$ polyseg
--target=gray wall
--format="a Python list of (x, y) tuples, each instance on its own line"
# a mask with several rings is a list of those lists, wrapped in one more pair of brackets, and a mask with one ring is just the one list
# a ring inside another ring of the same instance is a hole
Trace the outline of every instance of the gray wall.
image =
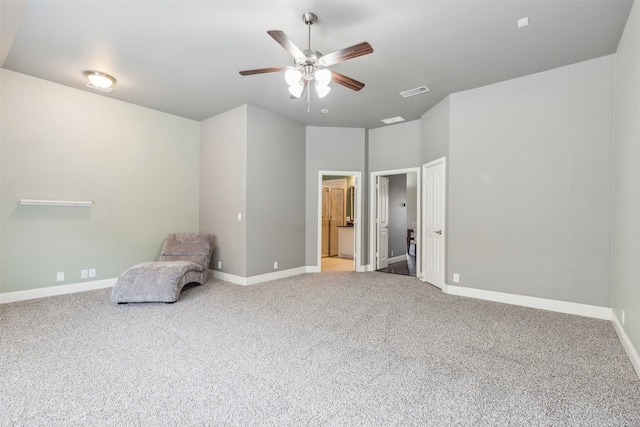
[(278, 261), (278, 271), (305, 266), (305, 127), (299, 123), (292, 121), (254, 107), (248, 106), (247, 170), (246, 224), (247, 240), (247, 276), (251, 276), (273, 272), (274, 261)]
[(450, 118), (450, 97), (447, 97), (427, 112), (421, 118), (421, 164), (425, 164), (437, 159), (448, 156), (449, 150)]
[(421, 125), (420, 120), (409, 121), (375, 129), (368, 131), (369, 139), (368, 148), (369, 146), (368, 159), (369, 173), (374, 172), (390, 170), (402, 169), (421, 166), (421, 142), (420, 131)]
[(614, 55), (601, 58), (452, 95), (450, 117), (448, 258), (447, 283), (452, 283), (451, 275), (458, 272), (462, 286), (610, 307), (611, 198), (612, 122)]
[[(247, 184), (246, 180), (247, 126), (247, 106), (245, 105), (201, 122), (200, 165), (200, 232), (214, 234), (216, 246), (212, 258), (211, 268), (218, 270), (218, 261), (223, 262), (221, 271), (246, 278), (246, 204)], [(242, 221), (238, 221), (237, 215), (241, 213)]]
[(406, 254), (407, 207), (407, 174), (400, 174), (398, 175), (392, 175), (388, 176), (389, 180), (389, 232), (388, 257), (393, 257)]
[[(306, 127), (306, 220), (305, 225), (306, 237), (306, 266), (317, 266), (318, 248), (318, 238), (317, 233), (319, 220), (318, 215), (318, 171), (347, 171), (362, 172), (365, 179), (365, 129), (359, 128)], [(363, 252), (362, 263), (366, 264), (368, 259), (364, 242), (367, 231), (365, 222), (362, 222), (362, 246)], [(363, 197), (363, 211), (367, 209)], [(366, 194), (366, 188), (363, 184), (363, 196)], [(360, 214), (362, 220), (364, 215)]]
[(640, 189), (640, 3), (636, 0), (633, 6), (616, 54), (615, 93), (615, 125), (613, 219), (612, 242), (613, 246), (612, 283), (612, 307), (618, 319), (622, 320), (622, 311), (625, 310), (625, 324), (623, 328), (638, 353), (640, 350)]
[(417, 222), (417, 173), (412, 172), (406, 174), (407, 180), (407, 227), (412, 228), (414, 222)]
[[(118, 277), (127, 268), (137, 263), (157, 259), (166, 234), (174, 232), (198, 232), (198, 162), (199, 126), (196, 122), (6, 70), (0, 68), (1, 90), (1, 201), (0, 216), (2, 273), (0, 291), (8, 292)], [(94, 201), (92, 207), (19, 206), (20, 198)], [(80, 269), (97, 269), (97, 278), (80, 279)], [(65, 272), (65, 282), (56, 282), (56, 272)]]

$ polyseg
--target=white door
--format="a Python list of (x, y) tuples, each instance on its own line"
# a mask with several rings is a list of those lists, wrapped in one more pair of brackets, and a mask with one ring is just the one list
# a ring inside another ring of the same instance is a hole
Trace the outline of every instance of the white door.
[(389, 220), (388, 216), (389, 204), (388, 196), (389, 192), (389, 179), (378, 175), (376, 188), (377, 198), (376, 223), (377, 229), (376, 262), (376, 269), (383, 269), (388, 267), (388, 237)]
[(445, 171), (446, 163), (444, 158), (423, 165), (423, 207), (422, 211), (423, 233), (422, 261), (423, 269), (423, 280), (441, 288), (444, 286), (445, 278), (445, 181), (446, 176)]

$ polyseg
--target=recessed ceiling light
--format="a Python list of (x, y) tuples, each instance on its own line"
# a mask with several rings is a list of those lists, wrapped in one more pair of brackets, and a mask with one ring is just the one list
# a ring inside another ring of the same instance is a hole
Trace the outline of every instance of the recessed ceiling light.
[(107, 74), (101, 72), (95, 71), (86, 71), (82, 73), (87, 77), (89, 81), (86, 86), (92, 88), (103, 91), (108, 92), (114, 91), (112, 87), (116, 82), (115, 78)]
[(518, 28), (522, 28), (528, 26), (529, 24), (529, 18), (527, 17), (520, 19), (517, 22), (517, 24)]
[(388, 124), (396, 123), (401, 122), (406, 120), (404, 118), (400, 116), (396, 116), (396, 117), (384, 119), (381, 120), (383, 123)]
[(321, 113), (325, 114), (329, 113), (329, 110), (325, 108), (326, 109), (321, 109)]

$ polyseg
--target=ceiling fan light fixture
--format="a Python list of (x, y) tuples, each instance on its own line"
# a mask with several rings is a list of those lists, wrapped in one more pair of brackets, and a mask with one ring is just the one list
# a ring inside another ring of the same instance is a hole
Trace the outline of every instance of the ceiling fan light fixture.
[[(332, 89), (327, 85), (332, 81), (351, 90), (358, 91), (365, 87), (363, 83), (338, 73), (329, 71), (326, 67), (358, 57), (372, 53), (373, 49), (368, 42), (362, 42), (325, 55), (311, 48), (311, 27), (318, 19), (314, 13), (308, 12), (303, 15), (303, 20), (308, 30), (308, 49), (302, 50), (281, 30), (270, 30), (266, 32), (293, 57), (295, 66), (287, 67), (283, 66), (246, 70), (238, 72), (243, 76), (284, 71), (288, 89), (293, 98), (300, 98), (311, 81), (315, 80), (316, 90), (320, 98), (326, 96)], [(310, 113), (311, 91), (310, 88), (307, 92), (307, 113)]]
[(109, 75), (101, 72), (95, 71), (86, 71), (82, 74), (87, 77), (89, 81), (92, 86), (98, 89), (109, 89), (112, 85), (116, 83), (116, 79)]
[(289, 86), (293, 86), (300, 85), (300, 81), (302, 77), (302, 74), (298, 69), (290, 68), (286, 70), (285, 75), (285, 80)]
[(298, 83), (295, 84), (290, 86), (289, 86), (288, 90), (292, 96), (296, 98), (300, 98), (304, 89), (304, 86)]
[(331, 81), (331, 72), (327, 69), (320, 69), (315, 72), (315, 73), (314, 77), (318, 84), (323, 86), (327, 86)]
[(319, 84), (319, 82), (316, 82), (316, 88), (319, 98), (322, 98), (326, 96), (331, 90), (331, 88), (330, 87), (325, 85)]

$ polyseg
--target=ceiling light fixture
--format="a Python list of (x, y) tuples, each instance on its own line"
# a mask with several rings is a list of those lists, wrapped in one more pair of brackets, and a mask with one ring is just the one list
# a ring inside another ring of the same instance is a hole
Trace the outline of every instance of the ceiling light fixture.
[(528, 26), (529, 24), (529, 18), (527, 17), (520, 19), (517, 22), (517, 24), (518, 28), (522, 28)]
[[(325, 97), (331, 90), (329, 84), (332, 78), (331, 72), (325, 68), (321, 68), (319, 60), (322, 55), (318, 52), (311, 50), (311, 25), (317, 21), (317, 16), (311, 12), (303, 14), (303, 20), (308, 28), (308, 50), (304, 52), (306, 57), (297, 59), (295, 68), (288, 68), (285, 73), (285, 80), (289, 86), (289, 91), (294, 98), (300, 98), (309, 82), (315, 80), (315, 86), (319, 98)], [(310, 113), (310, 97), (308, 92), (307, 101), (307, 113)]]
[[(308, 12), (303, 14), (302, 19), (308, 29), (308, 49), (302, 50), (296, 46), (293, 42), (282, 30), (271, 30), (266, 32), (294, 58), (294, 65), (287, 67), (272, 67), (240, 71), (240, 75), (246, 76), (250, 75), (285, 71), (285, 80), (289, 86), (289, 91), (292, 98), (301, 98), (312, 80), (320, 98), (326, 96), (331, 90), (329, 83), (333, 81), (351, 90), (358, 91), (364, 87), (364, 83), (338, 73), (330, 71), (327, 68), (337, 63), (372, 53), (373, 49), (368, 42), (362, 42), (327, 55), (311, 49), (311, 25), (317, 22), (318, 18), (314, 13)], [(307, 91), (307, 113), (310, 114), (310, 87)]]
[(86, 86), (107, 92), (113, 91), (112, 86), (116, 83), (116, 79), (108, 74), (96, 71), (86, 71), (82, 74), (88, 78), (89, 82)]

